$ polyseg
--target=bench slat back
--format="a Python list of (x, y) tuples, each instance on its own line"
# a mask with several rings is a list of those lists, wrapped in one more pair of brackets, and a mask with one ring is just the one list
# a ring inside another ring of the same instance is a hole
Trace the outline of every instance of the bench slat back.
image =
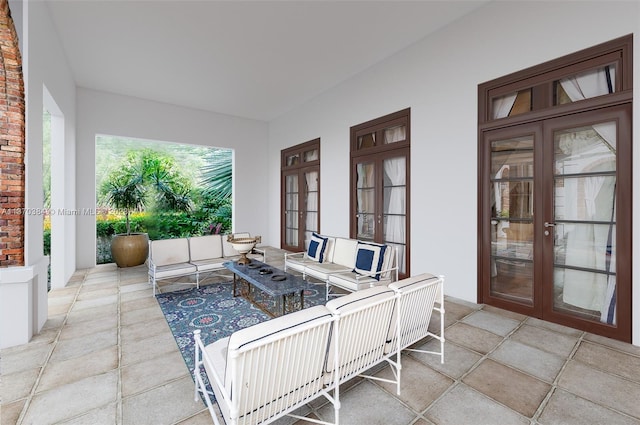
[[(439, 301), (439, 296), (443, 283), (443, 279), (428, 273), (419, 275), (390, 284), (389, 288), (395, 290), (400, 293), (399, 305), (400, 325), (400, 349), (403, 349), (424, 338), (429, 332), (429, 325), (435, 303)], [(397, 348), (397, 330), (394, 326), (389, 339), (391, 349)]]
[(292, 406), (303, 404), (308, 400), (315, 398), (324, 385), (324, 370), (332, 325), (335, 319), (324, 306), (316, 306), (246, 328), (232, 334), (229, 343), (225, 376), (225, 385), (230, 392), (235, 407), (231, 410), (232, 417), (235, 408), (238, 423), (247, 424), (262, 423), (290, 411)]
[(382, 361), (387, 355), (386, 346), (396, 307), (396, 293), (387, 287), (374, 287), (355, 292), (330, 301), (326, 305), (329, 310), (338, 316), (338, 336), (339, 356), (338, 365), (339, 371), (337, 376), (334, 369), (333, 349), (329, 350), (329, 358), (327, 364), (327, 369), (331, 374), (331, 382), (344, 382), (374, 366)]

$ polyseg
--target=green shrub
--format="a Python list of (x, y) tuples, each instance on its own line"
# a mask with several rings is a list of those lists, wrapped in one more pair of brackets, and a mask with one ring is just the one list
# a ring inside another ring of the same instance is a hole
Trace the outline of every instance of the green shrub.
[(51, 252), (51, 230), (49, 227), (48, 229), (44, 229), (43, 234), (43, 247), (44, 255), (50, 256)]
[[(211, 201), (196, 210), (189, 212), (150, 212), (131, 214), (130, 219), (131, 232), (146, 232), (151, 240), (176, 238), (211, 234), (217, 223), (222, 223), (221, 233), (225, 233), (231, 230), (232, 212), (230, 201), (215, 202)], [(97, 264), (101, 264), (113, 262), (110, 251), (110, 245), (113, 235), (117, 234), (126, 233), (126, 218), (113, 214), (103, 216), (98, 216), (96, 222), (96, 229), (97, 243), (96, 258)]]

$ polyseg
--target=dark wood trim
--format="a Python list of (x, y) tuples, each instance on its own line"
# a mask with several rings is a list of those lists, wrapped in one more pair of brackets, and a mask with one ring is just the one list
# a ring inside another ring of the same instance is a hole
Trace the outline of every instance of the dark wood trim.
[[(578, 72), (590, 69), (613, 62), (617, 62), (616, 92), (631, 90), (633, 86), (632, 58), (633, 50), (633, 35), (631, 34), (555, 59), (478, 85), (478, 123), (481, 124), (493, 121), (489, 116), (492, 98), (513, 92), (533, 87), (544, 85), (552, 86), (554, 81), (563, 77), (573, 75)], [(545, 107), (554, 107), (547, 102)], [(504, 118), (500, 120), (507, 120), (511, 118)]]
[[(411, 139), (410, 108), (408, 108), (357, 125), (350, 128), (350, 189), (349, 213), (350, 217), (349, 230), (351, 238), (357, 238), (356, 199), (355, 190), (357, 182), (357, 176), (356, 163), (371, 162), (375, 163), (376, 199), (382, 201), (384, 193), (382, 164), (385, 159), (397, 157), (404, 157), (406, 162), (406, 184), (405, 205), (406, 211), (405, 220), (405, 273), (401, 274), (399, 278), (410, 277), (410, 267), (411, 249), (410, 238), (411, 220), (410, 216), (411, 206), (411, 166), (410, 147)], [(358, 136), (376, 132), (376, 140), (382, 140), (384, 130), (395, 125), (405, 125), (406, 133), (404, 141), (387, 144), (368, 148), (358, 149)], [(377, 233), (374, 238), (376, 242), (383, 242), (383, 233)], [(383, 215), (383, 207), (380, 201), (375, 214)], [(376, 226), (376, 231), (381, 227)]]
[[(292, 250), (297, 250), (304, 249), (304, 232), (306, 229), (299, 227), (306, 222), (306, 215), (303, 196), (299, 196), (298, 203), (298, 208), (302, 213), (302, 217), (298, 217), (299, 223), (298, 247), (293, 246), (286, 243), (286, 175), (296, 174), (298, 177), (299, 191), (302, 190), (302, 180), (304, 177), (304, 173), (311, 171), (317, 171), (318, 175), (318, 232), (320, 232), (321, 214), (321, 177), (320, 172), (321, 150), (320, 138), (318, 138), (281, 150), (281, 196), (280, 203), (281, 207), (280, 218), (281, 249)], [(303, 162), (304, 153), (315, 149), (318, 151), (318, 160)], [(287, 165), (286, 158), (296, 154), (300, 155), (300, 160), (297, 164), (291, 165)]]
[[(478, 301), (576, 328), (629, 342), (631, 338), (632, 312), (631, 300), (632, 290), (632, 242), (631, 238), (632, 218), (632, 120), (631, 111), (633, 99), (633, 35), (629, 35), (478, 85), (478, 180), (477, 187), (479, 199), (478, 228)], [(553, 131), (612, 120), (618, 122), (618, 147), (616, 165), (616, 240), (617, 325), (613, 326), (554, 311), (553, 292), (547, 282), (553, 282), (553, 268), (554, 254), (553, 239), (544, 235), (544, 222), (553, 216), (553, 200), (549, 198), (554, 190), (553, 160)], [(487, 139), (494, 136), (523, 135), (533, 128), (538, 128), (534, 162), (536, 187), (534, 226), (534, 308), (490, 296), (490, 273), (491, 239), (490, 228), (487, 224), (490, 219), (489, 184), (490, 156), (487, 145)], [(561, 78), (606, 65), (616, 63), (616, 84), (614, 93), (561, 105), (554, 105), (553, 83)], [(530, 88), (532, 92), (532, 111), (509, 117), (492, 120), (490, 116), (492, 98)]]

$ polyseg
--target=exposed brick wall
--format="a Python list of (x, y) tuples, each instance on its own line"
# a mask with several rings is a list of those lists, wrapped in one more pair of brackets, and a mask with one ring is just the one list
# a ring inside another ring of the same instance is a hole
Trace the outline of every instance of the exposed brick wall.
[(18, 39), (14, 24), (10, 14), (8, 0), (0, 0), (0, 267), (24, 265), (24, 218), (22, 211), (25, 205), (25, 168), (24, 164), (25, 142), (25, 111), (24, 88), (22, 69), (22, 60), (18, 46)]

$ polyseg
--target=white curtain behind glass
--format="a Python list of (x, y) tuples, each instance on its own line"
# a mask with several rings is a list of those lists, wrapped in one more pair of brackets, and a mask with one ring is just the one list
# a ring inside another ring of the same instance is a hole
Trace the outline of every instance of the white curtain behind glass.
[(374, 214), (375, 202), (375, 194), (373, 190), (363, 189), (373, 187), (374, 179), (374, 167), (372, 163), (362, 163), (357, 165), (357, 193), (358, 233), (366, 235), (372, 234), (375, 231), (373, 227), (375, 222), (370, 214)]
[(508, 116), (515, 102), (518, 93), (513, 93), (499, 98), (495, 98), (492, 103), (492, 119), (504, 118)]
[(298, 223), (298, 205), (297, 201), (298, 187), (298, 178), (295, 176), (286, 176), (286, 217), (287, 222), (286, 237), (286, 243), (294, 246), (298, 245), (297, 233)]
[(615, 86), (615, 72), (610, 72), (608, 67), (589, 71), (567, 78), (559, 80), (562, 87), (569, 97), (573, 102), (606, 94), (612, 93)]
[[(571, 273), (567, 276), (568, 269), (565, 273), (565, 282), (563, 296), (563, 301), (579, 307), (601, 312), (601, 321), (606, 323), (615, 324), (615, 297), (616, 279), (615, 275), (594, 275), (592, 280), (582, 283), (577, 279), (571, 279)], [(612, 93), (615, 86), (615, 74), (607, 67), (579, 74), (575, 76), (560, 80), (562, 87), (573, 102), (589, 98)], [(586, 237), (593, 245), (605, 248), (598, 251), (597, 258), (590, 259), (594, 268), (615, 272), (615, 232), (611, 223), (609, 228), (603, 231), (603, 226), (580, 226), (583, 230), (579, 232), (572, 232), (567, 239), (567, 251), (573, 246), (577, 249)], [(603, 205), (602, 208), (610, 208), (614, 203), (615, 184), (609, 184), (603, 187), (606, 178), (597, 176), (591, 176), (586, 179), (585, 188), (585, 207), (587, 214), (595, 214), (597, 207), (595, 202), (597, 198), (607, 200), (612, 205)], [(616, 127), (615, 123), (594, 124), (593, 128), (601, 137), (592, 143), (604, 146), (615, 154), (616, 148)], [(565, 188), (565, 196), (577, 196), (577, 187), (572, 190)], [(577, 149), (585, 149), (588, 145), (581, 148), (575, 142), (571, 148), (565, 142), (566, 148), (570, 151)], [(603, 189), (608, 193), (602, 194)], [(571, 264), (568, 259), (566, 263)]]
[[(406, 242), (405, 233), (406, 179), (406, 159), (402, 157), (384, 160), (384, 170), (386, 179), (391, 186), (388, 196), (384, 203), (385, 207), (386, 223), (384, 230), (384, 240), (404, 245)], [(404, 271), (404, 266), (405, 262), (404, 255), (404, 248), (399, 251), (400, 256), (399, 263), (401, 266), (401, 271)]]
[[(317, 225), (318, 197), (318, 171), (304, 172), (306, 183), (306, 233), (309, 234), (314, 231), (318, 231)], [(305, 244), (307, 243), (308, 237), (305, 237)]]
[(384, 134), (384, 143), (386, 144), (398, 142), (406, 139), (406, 126), (402, 125), (397, 126), (385, 129)]

